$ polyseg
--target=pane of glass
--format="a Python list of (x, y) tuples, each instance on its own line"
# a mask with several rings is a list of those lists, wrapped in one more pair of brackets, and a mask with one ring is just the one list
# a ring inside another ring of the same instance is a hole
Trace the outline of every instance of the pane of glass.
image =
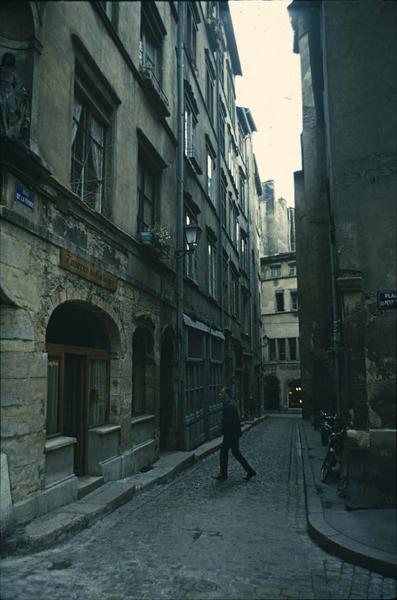
[(58, 419), (59, 397), (60, 369), (60, 358), (49, 357), (48, 362), (47, 400), (47, 419), (46, 424), (47, 436), (58, 433)]
[(90, 120), (91, 122), (90, 133), (92, 138), (101, 146), (103, 145), (103, 133), (104, 129), (102, 125), (101, 125), (92, 115)]
[(103, 359), (95, 359), (89, 361), (89, 388), (88, 392), (89, 408), (88, 412), (89, 416), (89, 426), (104, 424), (107, 419), (107, 407), (109, 391), (108, 388), (107, 365), (107, 361)]

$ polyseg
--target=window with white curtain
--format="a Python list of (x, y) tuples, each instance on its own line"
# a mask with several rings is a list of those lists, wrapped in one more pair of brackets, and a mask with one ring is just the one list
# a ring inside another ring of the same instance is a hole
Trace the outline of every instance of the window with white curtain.
[(88, 104), (76, 94), (74, 102), (72, 137), (72, 162), (71, 185), (73, 191), (89, 206), (97, 212), (101, 212), (103, 194), (105, 143), (105, 127)]

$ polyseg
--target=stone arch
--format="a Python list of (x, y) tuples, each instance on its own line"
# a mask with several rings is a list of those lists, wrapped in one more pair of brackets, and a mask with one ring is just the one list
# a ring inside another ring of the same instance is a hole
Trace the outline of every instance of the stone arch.
[(37, 328), (38, 340), (45, 341), (47, 327), (52, 314), (61, 305), (68, 302), (82, 305), (90, 308), (104, 324), (109, 336), (112, 358), (116, 358), (124, 356), (127, 350), (127, 341), (124, 334), (124, 325), (121, 319), (110, 304), (98, 296), (93, 300), (89, 290), (83, 289), (71, 289), (63, 284), (53, 293), (43, 305), (37, 317)]
[(78, 475), (86, 475), (93, 467), (89, 440), (96, 428), (110, 424), (119, 425), (121, 408), (120, 389), (120, 331), (108, 312), (88, 301), (67, 299), (56, 306), (49, 316), (46, 327), (47, 376), (46, 423), (47, 436), (62, 435), (77, 439), (74, 454), (74, 472)]
[(288, 408), (303, 408), (303, 403), (302, 384), (301, 379), (288, 380), (287, 383)]

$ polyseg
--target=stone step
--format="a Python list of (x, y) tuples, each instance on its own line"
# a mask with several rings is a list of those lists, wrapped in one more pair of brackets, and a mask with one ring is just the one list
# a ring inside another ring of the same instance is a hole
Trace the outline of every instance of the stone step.
[(99, 487), (104, 484), (104, 480), (103, 476), (83, 476), (78, 478), (78, 499), (81, 499)]

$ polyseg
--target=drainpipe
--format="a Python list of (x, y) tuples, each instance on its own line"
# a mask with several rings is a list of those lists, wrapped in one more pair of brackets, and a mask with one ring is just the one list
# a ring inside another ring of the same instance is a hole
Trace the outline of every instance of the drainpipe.
[(177, 370), (178, 384), (177, 410), (179, 430), (178, 440), (180, 449), (186, 449), (185, 396), (185, 343), (183, 317), (184, 293), (184, 254), (181, 250), (184, 250), (184, 18), (185, 2), (178, 0), (177, 54), (177, 137), (178, 141), (177, 160), (177, 204), (176, 227), (176, 300), (177, 320), (178, 366)]
[[(219, 42), (216, 52), (216, 96), (217, 100), (216, 105), (216, 112), (217, 118), (216, 125), (217, 143), (218, 165), (217, 191), (218, 201), (218, 213), (219, 217), (218, 222), (218, 240), (219, 238), (218, 251), (219, 295), (221, 308), (220, 315), (220, 326), (222, 333), (224, 333), (225, 317), (225, 310), (223, 266), (223, 223), (221, 191), (221, 174), (222, 154), (220, 142), (221, 136), (221, 109), (220, 90), (219, 75), (221, 71), (220, 66), (220, 61), (222, 58), (222, 51)], [(223, 346), (223, 358), (225, 362), (225, 343)], [(225, 377), (225, 373), (223, 373), (223, 377)]]

